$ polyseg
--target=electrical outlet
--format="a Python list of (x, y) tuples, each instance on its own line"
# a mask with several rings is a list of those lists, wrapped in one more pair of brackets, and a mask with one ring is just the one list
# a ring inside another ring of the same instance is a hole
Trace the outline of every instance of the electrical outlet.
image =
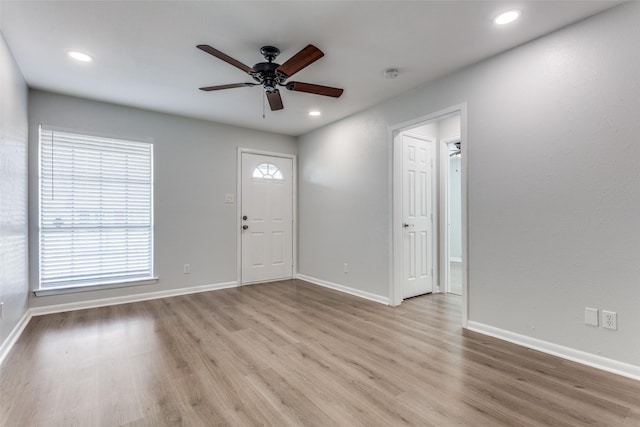
[(343, 268), (343, 272), (345, 273), (349, 273), (349, 267), (348, 263), (344, 263)]
[(184, 264), (183, 271), (184, 274), (190, 274), (190, 264)]
[(593, 308), (585, 307), (585, 324), (588, 325), (595, 326), (599, 326), (598, 318), (599, 310)]
[(615, 312), (607, 311), (603, 310), (602, 313), (603, 320), (602, 318), (603, 327), (608, 329), (617, 330), (617, 313)]

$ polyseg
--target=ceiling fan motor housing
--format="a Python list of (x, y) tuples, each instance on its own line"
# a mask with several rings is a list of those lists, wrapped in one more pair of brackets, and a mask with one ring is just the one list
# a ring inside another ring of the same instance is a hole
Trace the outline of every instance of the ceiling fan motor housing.
[(263, 63), (256, 63), (253, 67), (254, 72), (250, 73), (253, 79), (264, 86), (267, 91), (271, 91), (275, 90), (277, 84), (283, 84), (287, 77), (277, 74), (275, 70), (281, 65), (273, 62), (261, 62)]
[(261, 53), (268, 62), (263, 62), (255, 64), (253, 67), (254, 72), (250, 73), (255, 80), (262, 85), (267, 92), (274, 92), (278, 84), (283, 85), (287, 77), (276, 72), (276, 69), (281, 65), (273, 62), (280, 53), (280, 51), (277, 47), (271, 46), (263, 46), (260, 50)]

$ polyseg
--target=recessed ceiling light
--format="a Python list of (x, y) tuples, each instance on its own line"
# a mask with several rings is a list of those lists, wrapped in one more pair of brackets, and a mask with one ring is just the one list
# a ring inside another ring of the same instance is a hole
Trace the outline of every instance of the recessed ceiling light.
[(70, 51), (72, 50), (68, 51), (67, 50), (67, 55), (76, 60), (83, 62), (92, 62), (93, 60), (94, 59), (90, 56), (84, 53), (76, 51)]
[(510, 23), (514, 21), (520, 17), (521, 13), (519, 10), (510, 10), (502, 13), (496, 16), (493, 20), (493, 22), (497, 25), (504, 25)]
[(322, 112), (314, 110), (313, 111), (309, 111), (309, 116), (320, 116)]

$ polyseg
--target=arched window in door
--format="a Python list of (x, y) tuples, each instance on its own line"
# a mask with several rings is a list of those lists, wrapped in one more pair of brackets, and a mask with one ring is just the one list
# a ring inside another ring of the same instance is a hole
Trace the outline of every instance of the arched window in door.
[(281, 172), (277, 166), (271, 163), (262, 163), (255, 168), (252, 175), (253, 178), (269, 179), (276, 180), (283, 180), (283, 176)]

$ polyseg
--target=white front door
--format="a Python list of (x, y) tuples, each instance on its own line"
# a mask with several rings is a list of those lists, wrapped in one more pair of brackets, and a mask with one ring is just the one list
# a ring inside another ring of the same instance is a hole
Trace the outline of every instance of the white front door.
[(433, 291), (433, 229), (432, 222), (433, 202), (433, 141), (426, 138), (402, 134), (402, 173), (403, 249), (402, 253), (403, 263), (403, 298), (407, 298)]
[(240, 224), (242, 228), (241, 249), (241, 280), (243, 284), (293, 278), (293, 159), (248, 153), (241, 153), (241, 219)]

